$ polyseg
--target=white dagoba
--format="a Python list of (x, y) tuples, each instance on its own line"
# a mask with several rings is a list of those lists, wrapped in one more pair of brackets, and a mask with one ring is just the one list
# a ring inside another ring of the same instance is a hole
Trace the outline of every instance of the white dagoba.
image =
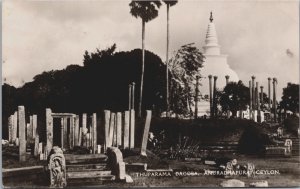
[[(225, 76), (228, 75), (229, 77), (229, 82), (233, 81), (236, 82), (240, 79), (239, 78), (235, 71), (231, 69), (227, 62), (227, 55), (221, 54), (221, 50), (218, 41), (215, 25), (213, 22), (212, 12), (211, 11), (210, 20), (206, 35), (205, 44), (203, 47), (204, 53), (203, 53), (205, 57), (202, 70), (200, 68), (200, 73), (202, 77), (201, 82), (202, 86), (199, 87), (200, 93), (202, 97), (198, 103), (198, 116), (202, 116), (205, 115), (210, 116), (210, 111), (209, 98), (206, 100), (202, 99), (206, 95), (209, 97), (209, 83), (208, 75), (218, 76), (217, 83), (217, 89), (222, 89), (226, 86), (226, 81)], [(212, 80), (212, 90), (213, 88), (213, 78)]]

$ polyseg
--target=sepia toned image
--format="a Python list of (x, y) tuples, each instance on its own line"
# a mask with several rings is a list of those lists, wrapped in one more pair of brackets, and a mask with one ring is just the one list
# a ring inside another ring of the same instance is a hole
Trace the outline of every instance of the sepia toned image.
[(158, 187), (300, 187), (299, 139), (300, 135), (299, 118), (299, 0), (256, 0), (252, 1), (190, 0), (42, 0), (3, 0), (2, 5), (2, 187), (7, 188), (25, 188)]

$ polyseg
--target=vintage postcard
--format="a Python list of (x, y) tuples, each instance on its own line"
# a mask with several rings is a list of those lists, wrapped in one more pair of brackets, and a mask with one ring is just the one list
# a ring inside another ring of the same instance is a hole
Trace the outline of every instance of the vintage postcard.
[(300, 187), (299, 130), (299, 1), (263, 0), (228, 1), (214, 0), (89, 0), (35, 0), (31, 1), (3, 0), (2, 5), (2, 186), (7, 188), (22, 187), (27, 188), (150, 187)]

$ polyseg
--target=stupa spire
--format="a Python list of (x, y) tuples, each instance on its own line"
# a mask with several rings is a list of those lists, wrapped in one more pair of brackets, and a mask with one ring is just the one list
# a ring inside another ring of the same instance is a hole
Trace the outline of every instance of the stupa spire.
[(210, 12), (210, 19), (209, 17), (210, 22), (209, 22), (207, 31), (206, 35), (205, 44), (203, 48), (204, 48), (204, 54), (209, 55), (220, 55), (220, 47), (218, 43), (218, 40), (216, 31), (215, 26), (213, 22), (214, 19), (213, 18), (212, 12)]
[(209, 18), (210, 22), (213, 22), (213, 18), (212, 11), (210, 13), (210, 20)]

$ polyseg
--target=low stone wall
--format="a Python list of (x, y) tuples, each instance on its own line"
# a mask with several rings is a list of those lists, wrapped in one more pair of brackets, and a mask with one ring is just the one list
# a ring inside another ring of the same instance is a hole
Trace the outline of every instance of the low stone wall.
[(44, 166), (32, 166), (30, 167), (15, 168), (9, 169), (2, 169), (3, 185), (6, 187), (18, 186), (23, 187), (30, 185), (32, 185), (47, 186), (49, 181), (47, 181), (47, 174)]

